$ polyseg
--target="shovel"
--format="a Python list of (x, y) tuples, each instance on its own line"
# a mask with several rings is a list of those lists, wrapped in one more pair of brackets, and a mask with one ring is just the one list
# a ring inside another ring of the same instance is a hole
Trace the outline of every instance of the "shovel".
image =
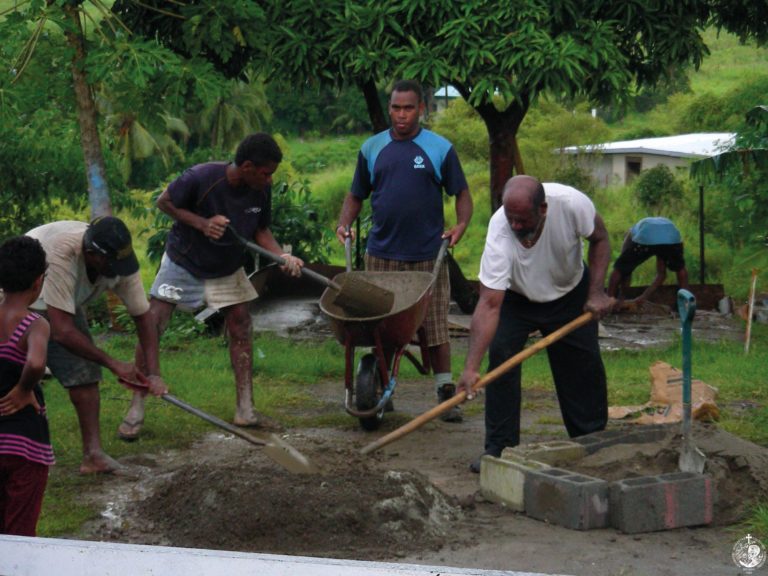
[(679, 289), (677, 298), (679, 314), (681, 319), (682, 331), (683, 372), (682, 395), (683, 416), (682, 425), (682, 442), (679, 460), (679, 469), (683, 472), (703, 473), (707, 456), (693, 443), (691, 428), (691, 385), (692, 381), (691, 370), (691, 346), (692, 336), (691, 325), (695, 314), (696, 304), (694, 294), (684, 289)]
[[(160, 396), (163, 400), (188, 412), (255, 445), (262, 447), (265, 455), (292, 473), (311, 474), (317, 473), (317, 468), (311, 463), (309, 459), (292, 446), (273, 433), (249, 433), (216, 417), (190, 405), (169, 393)], [(120, 383), (132, 390), (144, 393), (148, 390), (148, 384), (142, 381), (134, 382), (128, 382), (121, 379)]]
[[(394, 293), (364, 280), (358, 275), (346, 275), (342, 286), (332, 280), (312, 270), (302, 267), (301, 274), (337, 292), (333, 302), (354, 317), (370, 317), (387, 315), (392, 309), (394, 301)], [(240, 236), (230, 225), (228, 228), (237, 239), (248, 249), (281, 265), (286, 264), (285, 259)]]
[[(472, 388), (475, 393), (503, 374), (520, 364), (525, 360), (578, 328), (593, 320), (594, 316), (592, 312), (586, 312), (552, 333), (516, 354), (475, 382)], [(458, 391), (454, 396), (429, 410), (397, 429), (361, 449), (362, 455), (375, 451), (417, 429), (441, 414), (462, 403), (466, 398), (467, 393), (463, 389)]]

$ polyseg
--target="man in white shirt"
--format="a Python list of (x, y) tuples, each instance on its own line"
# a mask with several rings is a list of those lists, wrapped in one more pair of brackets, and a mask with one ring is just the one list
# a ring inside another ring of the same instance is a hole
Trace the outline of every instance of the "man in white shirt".
[[(505, 184), (502, 207), (491, 217), (480, 269), (480, 298), (471, 322), (469, 349), (459, 385), (464, 387), (471, 399), (471, 387), (479, 378), (480, 362), (488, 349), (490, 371), (523, 349), (530, 333), (539, 330), (545, 336), (587, 311), (592, 311), (598, 318), (610, 311), (615, 301), (604, 292), (605, 277), (610, 258), (610, 246), (605, 225), (590, 199), (574, 188), (558, 184), (543, 184), (529, 176), (515, 176)], [(607, 393), (605, 371), (600, 357), (596, 319), (550, 345), (547, 350), (565, 426), (571, 438), (604, 429), (607, 421)], [(517, 366), (488, 385), (485, 397), (486, 436), (484, 453), (498, 457), (504, 448), (520, 444), (521, 367)], [(589, 241), (588, 266), (583, 262), (582, 241), (585, 237)], [(480, 472), (478, 459), (469, 466), (473, 472)]]
[[(78, 417), (83, 445), (83, 458), (79, 469), (82, 474), (114, 472), (120, 465), (103, 451), (100, 440), (99, 414), (100, 398), (98, 385), (102, 378), (101, 367), (106, 367), (126, 383), (135, 383), (146, 374), (150, 391), (157, 396), (168, 391), (159, 372), (158, 334), (151, 319), (148, 302), (141, 280), (138, 261), (132, 247), (131, 235), (124, 223), (118, 218), (107, 216), (97, 218), (89, 224), (73, 221), (61, 221), (40, 226), (26, 233), (41, 242), (46, 253), (48, 268), (40, 298), (30, 307), (47, 315), (51, 328), (47, 364), (52, 373), (68, 391)], [(85, 307), (106, 290), (111, 290), (120, 298), (136, 324), (138, 339), (144, 353), (145, 366), (137, 367), (134, 363), (114, 358), (95, 345), (89, 333)]]

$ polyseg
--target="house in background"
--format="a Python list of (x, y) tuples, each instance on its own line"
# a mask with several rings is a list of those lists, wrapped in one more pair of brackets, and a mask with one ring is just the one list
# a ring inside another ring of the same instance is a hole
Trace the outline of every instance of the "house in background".
[(672, 172), (687, 171), (691, 162), (719, 154), (733, 143), (735, 133), (695, 133), (689, 134), (614, 142), (595, 145), (573, 146), (562, 149), (560, 153), (575, 156), (578, 163), (589, 171), (598, 185), (602, 187), (629, 184), (641, 171), (650, 169), (662, 164), (668, 166)]
[(446, 85), (434, 91), (431, 99), (432, 103), (431, 110), (433, 112), (439, 112), (445, 109), (451, 101), (457, 98), (461, 98), (461, 96), (457, 89), (450, 85)]

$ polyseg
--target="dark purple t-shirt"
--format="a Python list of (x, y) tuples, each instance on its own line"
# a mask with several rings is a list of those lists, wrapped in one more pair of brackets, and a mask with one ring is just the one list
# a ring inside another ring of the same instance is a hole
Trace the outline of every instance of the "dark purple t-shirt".
[[(187, 210), (206, 218), (223, 214), (239, 234), (252, 241), (257, 231), (271, 225), (271, 189), (260, 192), (252, 190), (246, 186), (232, 187), (226, 177), (227, 162), (211, 162), (191, 167), (169, 185), (167, 189), (171, 202), (178, 208)], [(233, 273), (244, 264), (246, 251), (230, 233), (226, 233), (220, 240), (214, 241), (195, 229), (177, 221), (173, 225), (167, 239), (166, 252), (171, 259), (198, 278), (216, 278), (226, 276)]]

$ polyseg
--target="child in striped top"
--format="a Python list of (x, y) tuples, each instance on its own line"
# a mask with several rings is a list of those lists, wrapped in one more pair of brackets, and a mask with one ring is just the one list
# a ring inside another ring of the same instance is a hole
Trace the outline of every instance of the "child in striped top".
[(45, 252), (38, 241), (28, 236), (10, 238), (0, 246), (0, 286), (3, 296), (0, 306), (0, 533), (27, 536), (35, 536), (48, 476), (48, 469), (54, 462), (44, 401), (40, 382), (45, 370), (50, 327), (46, 319), (28, 309), (29, 305), (39, 298), (47, 266)]

